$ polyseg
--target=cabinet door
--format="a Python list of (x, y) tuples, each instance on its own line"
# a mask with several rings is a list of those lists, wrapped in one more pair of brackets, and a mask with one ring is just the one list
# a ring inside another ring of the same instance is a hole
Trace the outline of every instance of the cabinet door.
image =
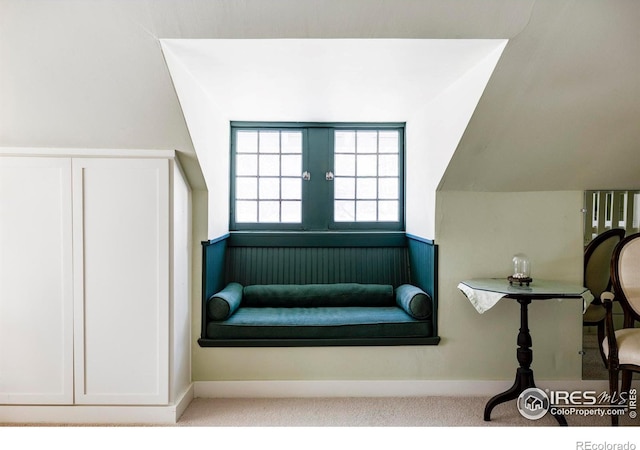
[(0, 403), (43, 404), (69, 404), (73, 402), (73, 318), (71, 172), (71, 161), (63, 158), (0, 157)]
[(73, 159), (73, 184), (75, 344), (75, 396), (77, 404), (168, 404), (169, 344), (169, 161), (156, 159)]

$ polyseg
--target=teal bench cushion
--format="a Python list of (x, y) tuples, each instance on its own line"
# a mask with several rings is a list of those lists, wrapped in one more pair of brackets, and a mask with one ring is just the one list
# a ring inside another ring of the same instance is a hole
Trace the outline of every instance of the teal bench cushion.
[(243, 307), (224, 322), (209, 322), (207, 326), (207, 337), (213, 339), (302, 339), (371, 338), (423, 337), (432, 335), (433, 331), (431, 321), (421, 321), (415, 319), (396, 306), (382, 307), (315, 307), (309, 308)]
[(220, 321), (225, 320), (232, 316), (241, 304), (243, 292), (243, 286), (238, 283), (229, 283), (223, 290), (211, 296), (207, 304), (207, 310), (209, 317), (213, 320)]
[(342, 283), (332, 284), (288, 284), (256, 285), (244, 286), (242, 307), (341, 307), (364, 306), (391, 306), (395, 304), (393, 285)]
[(425, 320), (430, 318), (433, 312), (433, 306), (431, 297), (421, 289), (415, 286), (408, 284), (400, 285), (396, 290), (396, 300), (399, 306), (403, 308), (408, 314), (417, 319)]

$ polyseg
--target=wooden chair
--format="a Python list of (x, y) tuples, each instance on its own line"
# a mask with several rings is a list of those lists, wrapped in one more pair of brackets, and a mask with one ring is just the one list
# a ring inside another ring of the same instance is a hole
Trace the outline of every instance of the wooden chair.
[(603, 363), (606, 368), (607, 363), (605, 354), (602, 345), (605, 335), (605, 321), (606, 311), (600, 298), (602, 293), (611, 289), (611, 276), (610, 271), (612, 256), (616, 247), (624, 237), (625, 233), (624, 229), (616, 228), (601, 233), (590, 242), (585, 249), (584, 254), (584, 284), (590, 291), (594, 295), (594, 299), (588, 307), (583, 316), (583, 326), (597, 326), (597, 337), (600, 353)]
[[(640, 372), (640, 328), (635, 328), (636, 321), (640, 321), (640, 233), (636, 233), (623, 239), (614, 252), (611, 264), (611, 272), (613, 292), (606, 292), (601, 295), (606, 311), (606, 336), (603, 342), (603, 348), (607, 358), (607, 366), (609, 373), (609, 386), (612, 403), (617, 403), (620, 399), (624, 399), (629, 393), (634, 372)], [(615, 330), (613, 321), (612, 306), (614, 300), (620, 303), (624, 316), (622, 328)], [(612, 425), (618, 425), (618, 415), (612, 414)], [(622, 385), (619, 390), (618, 375), (620, 371), (622, 375)]]

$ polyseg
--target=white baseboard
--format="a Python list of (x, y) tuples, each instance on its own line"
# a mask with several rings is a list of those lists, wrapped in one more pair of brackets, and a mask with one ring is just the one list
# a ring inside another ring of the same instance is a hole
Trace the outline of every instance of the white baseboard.
[(193, 400), (195, 396), (194, 397), (195, 388), (193, 383), (191, 383), (183, 394), (179, 396), (175, 404), (175, 419), (173, 423), (177, 422), (189, 405)]
[(175, 424), (194, 398), (194, 386), (192, 383), (176, 400), (174, 404), (163, 406), (134, 406), (112, 405), (0, 405), (0, 423), (9, 424), (82, 424), (109, 425), (115, 424), (128, 425), (150, 425)]
[[(350, 380), (322, 380), (318, 381), (205, 381), (195, 382), (194, 394), (195, 398), (300, 398), (323, 397), (399, 397), (422, 396), (492, 396), (511, 387), (514, 381), (474, 380), (388, 380), (372, 381)], [(562, 390), (586, 390), (607, 391), (608, 381), (574, 380), (558, 380), (544, 381), (537, 382), (537, 386), (543, 389)]]

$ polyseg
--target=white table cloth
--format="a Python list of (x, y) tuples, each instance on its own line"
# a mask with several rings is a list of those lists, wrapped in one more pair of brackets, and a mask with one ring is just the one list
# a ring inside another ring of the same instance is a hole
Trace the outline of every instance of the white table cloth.
[(586, 288), (579, 285), (561, 282), (544, 280), (535, 280), (528, 286), (510, 285), (506, 279), (479, 279), (460, 282), (457, 287), (462, 291), (472, 304), (477, 311), (481, 314), (492, 308), (501, 299), (510, 295), (515, 296), (529, 295), (533, 298), (544, 296), (551, 296), (557, 299), (582, 297), (583, 301), (583, 314), (587, 307), (594, 298), (590, 291)]

